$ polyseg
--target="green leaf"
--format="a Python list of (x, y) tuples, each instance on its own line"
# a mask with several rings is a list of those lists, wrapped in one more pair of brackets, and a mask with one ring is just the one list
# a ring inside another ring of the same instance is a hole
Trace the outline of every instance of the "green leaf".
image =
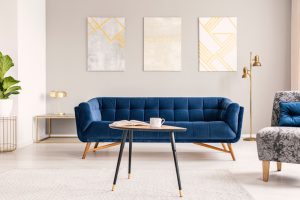
[(9, 69), (14, 66), (12, 59), (11, 60), (10, 56), (6, 55), (4, 57), (1, 53), (0, 58), (0, 79), (3, 79), (4, 77), (4, 76)]
[(4, 99), (8, 99), (10, 95), (15, 94), (19, 94), (19, 92), (17, 91), (13, 91), (15, 92), (10, 92), (4, 95)]
[(5, 89), (5, 90), (12, 86), (13, 85), (14, 85), (20, 82), (20, 81), (14, 79), (13, 77), (9, 76), (10, 77), (5, 77), (3, 80), (3, 89)]
[(9, 93), (16, 92), (14, 91), (21, 90), (21, 87), (19, 86), (15, 86), (8, 88), (4, 93), (4, 95), (7, 95)]

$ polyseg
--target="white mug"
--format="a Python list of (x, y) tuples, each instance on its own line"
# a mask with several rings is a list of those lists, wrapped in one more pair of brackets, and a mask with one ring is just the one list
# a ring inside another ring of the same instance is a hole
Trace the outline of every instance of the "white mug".
[(156, 128), (160, 128), (165, 121), (165, 119), (163, 118), (150, 118), (150, 127)]

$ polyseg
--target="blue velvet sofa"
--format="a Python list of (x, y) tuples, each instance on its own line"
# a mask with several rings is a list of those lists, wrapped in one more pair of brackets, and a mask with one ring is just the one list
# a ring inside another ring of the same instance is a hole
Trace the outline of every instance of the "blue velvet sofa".
[[(80, 103), (75, 109), (76, 122), (78, 138), (83, 142), (87, 143), (84, 151), (83, 160), (89, 151), (94, 151), (113, 146), (118, 145), (121, 139), (121, 131), (110, 129), (108, 125), (114, 121), (123, 120), (133, 120), (148, 121), (152, 117), (160, 117), (166, 120), (165, 124), (187, 128), (186, 132), (175, 133), (176, 142), (193, 143), (231, 154), (233, 160), (235, 160), (231, 144), (240, 140), (244, 108), (228, 99), (219, 97), (125, 97), (100, 97), (91, 99), (87, 102)], [(168, 134), (157, 132), (134, 132), (134, 142), (169, 142), (169, 138)], [(217, 147), (204, 143), (221, 143), (222, 147)], [(113, 142), (113, 143), (98, 147), (99, 142)], [(94, 148), (90, 148), (91, 142), (95, 142)]]

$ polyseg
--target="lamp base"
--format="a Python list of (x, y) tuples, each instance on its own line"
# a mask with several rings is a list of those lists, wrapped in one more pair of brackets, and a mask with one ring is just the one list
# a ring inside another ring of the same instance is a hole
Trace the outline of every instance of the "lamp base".
[(247, 137), (242, 139), (245, 141), (256, 141), (256, 138), (252, 137)]

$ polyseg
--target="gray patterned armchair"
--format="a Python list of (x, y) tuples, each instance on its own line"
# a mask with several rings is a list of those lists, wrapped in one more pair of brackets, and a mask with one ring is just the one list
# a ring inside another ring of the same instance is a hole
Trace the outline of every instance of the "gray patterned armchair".
[(269, 173), (270, 161), (274, 161), (277, 162), (277, 170), (281, 171), (282, 162), (289, 163), (300, 163), (300, 127), (280, 127), (279, 124), (280, 110), (279, 106), (280, 102), (300, 102), (300, 91), (282, 91), (276, 93), (274, 99), (272, 116), (271, 127), (267, 127), (260, 130), (257, 134), (257, 142), (258, 158), (262, 161), (263, 167), (263, 181), (267, 182), (269, 178)]

